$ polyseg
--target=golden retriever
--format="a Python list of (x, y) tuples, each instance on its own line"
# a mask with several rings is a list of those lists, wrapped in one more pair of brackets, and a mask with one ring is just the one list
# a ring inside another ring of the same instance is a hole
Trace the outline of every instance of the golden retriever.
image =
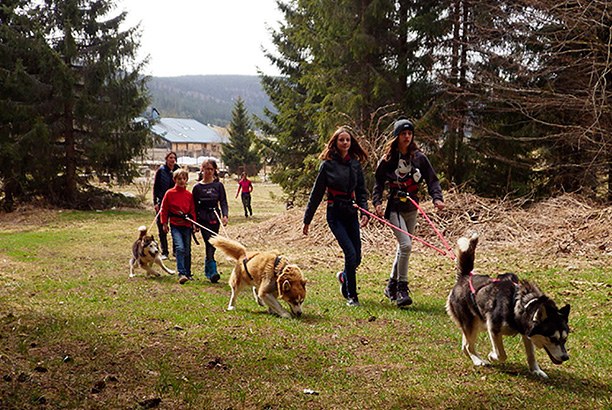
[(299, 317), (302, 313), (302, 307), (306, 294), (306, 282), (299, 267), (293, 264), (289, 264), (287, 260), (276, 252), (247, 252), (244, 245), (218, 235), (210, 239), (211, 244), (222, 251), (230, 258), (237, 261), (229, 280), (232, 293), (229, 304), (228, 310), (234, 310), (236, 297), (241, 290), (248, 286), (252, 286), (254, 296), (259, 305), (264, 307), (267, 305), (269, 313), (285, 318), (291, 318), (291, 314), (281, 306), (277, 298), (279, 297), (286, 301), (294, 316)]

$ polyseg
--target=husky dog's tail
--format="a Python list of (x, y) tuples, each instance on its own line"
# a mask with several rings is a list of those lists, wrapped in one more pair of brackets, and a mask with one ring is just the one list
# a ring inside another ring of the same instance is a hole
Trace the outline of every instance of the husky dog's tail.
[(457, 280), (464, 276), (468, 276), (474, 270), (475, 249), (478, 242), (478, 234), (474, 232), (469, 239), (464, 237), (457, 240)]
[(140, 239), (147, 235), (147, 227), (143, 225), (138, 228), (139, 234), (140, 232), (139, 239)]
[(243, 245), (236, 241), (218, 235), (209, 239), (209, 241), (215, 248), (219, 249), (224, 253), (230, 258), (236, 260), (243, 259), (246, 255), (246, 249)]

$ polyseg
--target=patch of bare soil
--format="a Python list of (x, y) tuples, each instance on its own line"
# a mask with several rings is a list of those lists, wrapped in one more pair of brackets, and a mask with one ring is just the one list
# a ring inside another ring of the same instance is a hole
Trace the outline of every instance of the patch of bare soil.
[[(519, 249), (536, 254), (554, 254), (558, 253), (588, 255), (603, 254), (612, 255), (612, 206), (604, 207), (587, 201), (577, 196), (568, 194), (535, 203), (516, 200), (486, 199), (471, 194), (450, 192), (445, 195), (446, 210), (437, 212), (430, 201), (424, 202), (421, 206), (452, 249), (458, 238), (476, 232), (480, 235), (481, 241), (479, 246), (492, 249), (497, 248)], [(296, 254), (311, 247), (313, 243), (324, 248), (336, 248), (336, 242), (325, 221), (325, 208), (322, 204), (316, 212), (308, 237), (302, 234), (303, 209), (296, 208), (256, 225), (233, 226), (230, 232), (235, 238), (251, 247), (257, 246), (267, 248), (294, 249)], [(363, 252), (388, 252), (395, 249), (396, 242), (390, 228), (375, 220), (362, 231)], [(424, 217), (419, 216), (416, 235), (440, 249), (446, 249)]]

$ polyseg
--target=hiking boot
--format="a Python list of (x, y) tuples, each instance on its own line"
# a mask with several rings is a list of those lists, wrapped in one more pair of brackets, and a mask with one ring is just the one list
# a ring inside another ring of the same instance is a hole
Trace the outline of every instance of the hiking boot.
[(398, 307), (405, 307), (410, 305), (414, 302), (410, 296), (410, 292), (408, 286), (408, 282), (398, 281), (397, 292), (396, 303)]
[(398, 283), (396, 279), (390, 278), (387, 283), (386, 287), (384, 290), (384, 294), (391, 302), (396, 301), (397, 297), (397, 285)]
[(341, 293), (345, 299), (348, 299), (348, 292), (347, 290), (343, 271), (341, 271), (336, 274), (337, 279), (340, 284), (340, 289)]
[(351, 307), (360, 307), (361, 305), (357, 297), (350, 297), (347, 299), (346, 306)]
[(211, 283), (216, 283), (220, 280), (220, 276), (217, 270), (217, 266), (216, 261), (212, 260), (205, 262), (205, 276), (209, 279)]
[(179, 279), (179, 284), (181, 284), (181, 285), (185, 283), (189, 280), (187, 276), (183, 275), (179, 275), (178, 281)]

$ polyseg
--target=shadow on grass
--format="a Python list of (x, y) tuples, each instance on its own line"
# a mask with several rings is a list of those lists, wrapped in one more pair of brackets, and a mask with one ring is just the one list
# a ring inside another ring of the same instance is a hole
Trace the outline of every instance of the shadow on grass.
[(447, 316), (446, 310), (444, 305), (439, 303), (425, 303), (417, 301), (410, 306), (402, 307), (398, 307), (395, 303), (385, 299), (381, 299), (378, 301), (373, 301), (371, 302), (366, 300), (363, 307), (370, 310), (372, 313), (389, 312), (395, 312), (397, 311), (402, 312), (408, 315), (411, 314), (428, 315), (443, 316)]
[[(543, 366), (543, 370), (548, 374), (549, 379), (542, 379), (530, 373), (526, 361), (524, 365), (518, 363), (514, 364), (502, 364), (494, 366), (504, 373), (514, 377), (528, 379), (541, 384), (549, 386), (555, 389), (564, 391), (568, 393), (579, 394), (585, 398), (598, 399), (606, 398), (610, 401), (610, 386), (598, 380), (587, 377), (582, 377), (578, 374), (573, 374), (566, 371), (559, 367)], [(541, 363), (542, 366), (548, 363)]]

